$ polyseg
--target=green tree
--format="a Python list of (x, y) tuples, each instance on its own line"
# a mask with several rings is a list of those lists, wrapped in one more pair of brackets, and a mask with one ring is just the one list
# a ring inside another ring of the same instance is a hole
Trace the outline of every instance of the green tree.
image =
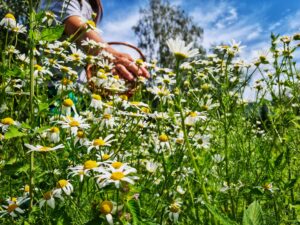
[(167, 46), (166, 41), (170, 38), (174, 38), (179, 37), (189, 43), (193, 42), (195, 47), (199, 48), (200, 52), (204, 53), (204, 51), (200, 44), (203, 34), (203, 29), (195, 24), (192, 19), (184, 10), (177, 6), (173, 6), (168, 0), (149, 0), (149, 4), (147, 8), (144, 8), (140, 10), (141, 17), (138, 22), (136, 26), (133, 27), (133, 31), (134, 31), (138, 38), (138, 47), (144, 51), (148, 58), (156, 58), (160, 64), (165, 65), (172, 60)]

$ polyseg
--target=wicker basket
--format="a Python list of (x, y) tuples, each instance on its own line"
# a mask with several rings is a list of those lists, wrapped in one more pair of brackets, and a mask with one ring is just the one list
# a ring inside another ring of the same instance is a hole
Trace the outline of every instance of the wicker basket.
[[(102, 88), (96, 87), (96, 85), (91, 81), (87, 81), (89, 82), (89, 86), (92, 92), (98, 94), (102, 96), (107, 96), (116, 94), (119, 95), (125, 95), (129, 96), (129, 97), (133, 95), (138, 86), (137, 82), (135, 81), (126, 81), (126, 85), (127, 89), (126, 91), (118, 92), (113, 92), (109, 90)], [(140, 49), (135, 46), (128, 43), (122, 42), (108, 42), (109, 45), (120, 45), (125, 46), (129, 48), (133, 49), (139, 54), (140, 58), (144, 61), (146, 61), (146, 59), (144, 55)], [(96, 68), (91, 65), (87, 65), (86, 70), (86, 74), (88, 78), (92, 77), (97, 71), (94, 69)]]

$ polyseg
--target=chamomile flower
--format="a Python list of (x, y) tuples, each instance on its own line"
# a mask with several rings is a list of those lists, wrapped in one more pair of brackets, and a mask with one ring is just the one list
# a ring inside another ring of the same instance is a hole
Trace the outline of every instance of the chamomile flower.
[(63, 113), (68, 116), (72, 115), (71, 114), (71, 109), (73, 110), (75, 114), (77, 114), (75, 106), (73, 100), (69, 98), (68, 98), (64, 100), (62, 104), (62, 113)]
[(101, 174), (96, 176), (99, 187), (102, 188), (110, 184), (114, 184), (116, 188), (120, 188), (122, 182), (127, 183), (134, 184), (134, 180), (138, 179), (138, 177), (134, 176), (127, 176), (131, 173), (136, 173), (136, 169), (128, 166), (127, 164), (123, 164), (119, 162), (114, 162), (107, 168), (101, 168), (103, 167), (97, 169), (97, 171)]
[(107, 146), (105, 147), (111, 146), (111, 143), (116, 140), (114, 139), (110, 139), (115, 135), (111, 134), (107, 136), (103, 139), (102, 137), (100, 137), (86, 144), (89, 145), (88, 150), (87, 148), (87, 153), (89, 154), (91, 150), (95, 148), (95, 149), (99, 150), (100, 147), (104, 147)]
[(91, 126), (87, 123), (85, 123), (86, 120), (80, 116), (76, 114), (75, 115), (74, 117), (68, 116), (62, 116), (62, 120), (56, 122), (61, 125), (62, 128), (66, 129), (70, 129), (72, 135), (76, 135), (78, 130), (84, 130), (89, 128)]
[(113, 114), (112, 108), (106, 108), (103, 113), (102, 117), (99, 118), (101, 127), (106, 127), (113, 128), (115, 124), (115, 116)]
[(30, 199), (26, 197), (18, 197), (20, 198), (8, 199), (7, 201), (8, 205), (3, 205), (1, 206), (5, 209), (1, 211), (0, 212), (0, 217), (2, 217), (6, 215), (10, 215), (12, 217), (17, 217), (19, 213), (20, 214), (23, 214), (25, 212), (22, 208), (21, 210), (21, 205), (28, 201)]
[(9, 127), (10, 126), (14, 126), (12, 125), (18, 126), (20, 123), (14, 120), (11, 117), (7, 117), (0, 120), (0, 127), (1, 127), (3, 132), (6, 132)]
[(158, 99), (164, 103), (164, 104), (169, 100), (171, 100), (174, 95), (172, 94), (171, 93), (169, 89), (167, 87), (163, 86), (155, 86), (151, 88), (148, 88), (148, 91), (155, 95), (154, 99)]
[(71, 167), (68, 169), (72, 171), (69, 174), (69, 176), (79, 176), (82, 183), (84, 176), (89, 176), (89, 172), (92, 171), (98, 170), (98, 166), (101, 164), (99, 162), (92, 160), (86, 160), (83, 165), (79, 165), (74, 167)]
[(202, 148), (206, 149), (209, 148), (210, 144), (210, 135), (200, 135), (198, 134), (193, 137), (193, 138), (195, 141), (194, 146), (198, 148)]
[(54, 151), (59, 149), (63, 149), (64, 147), (64, 145), (62, 144), (59, 145), (54, 147), (51, 147), (39, 145), (34, 146), (26, 143), (25, 146), (29, 149), (30, 149), (27, 153), (34, 151), (39, 152), (45, 152)]
[(92, 94), (91, 97), (92, 98), (91, 102), (90, 107), (97, 109), (101, 109), (100, 110), (102, 109), (104, 104), (103, 103), (101, 96), (97, 94)]
[(146, 163), (145, 168), (146, 166), (146, 170), (150, 173), (155, 173), (159, 165), (158, 163), (151, 161), (147, 160)]
[(81, 45), (84, 46), (86, 46), (91, 49), (103, 49), (107, 47), (107, 44), (101, 42), (97, 42), (91, 39), (87, 38), (88, 39), (83, 40)]
[(11, 29), (12, 31), (13, 32), (17, 34), (23, 33), (23, 34), (27, 32), (26, 27), (20, 24), (16, 24), (16, 26)]
[(53, 191), (49, 191), (43, 194), (43, 198), (39, 201), (39, 207), (42, 208), (45, 204), (45, 203), (50, 207), (53, 209), (55, 208), (55, 198), (60, 198), (58, 199), (63, 200), (62, 196), (57, 192), (55, 194)]
[(192, 112), (190, 112), (187, 117), (186, 117), (184, 121), (187, 126), (193, 126), (200, 120), (206, 120), (206, 116), (202, 113), (194, 111)]
[(49, 74), (47, 75), (53, 76), (52, 72), (48, 69), (38, 64), (35, 64), (34, 67), (34, 75), (36, 78), (40, 76), (46, 75)]
[(116, 213), (116, 208), (121, 209), (121, 207), (117, 206), (116, 203), (115, 203), (111, 201), (106, 200), (102, 202), (101, 202), (99, 206), (99, 211), (100, 209), (101, 214), (105, 215), (107, 222), (111, 225), (113, 225), (113, 219), (112, 214)]
[(193, 45), (193, 43), (186, 45), (184, 41), (177, 37), (176, 39), (169, 39), (167, 42), (167, 44), (170, 50), (175, 56), (176, 58), (181, 60), (182, 59), (191, 58), (199, 55), (199, 50), (195, 48), (196, 49), (192, 49)]
[(58, 127), (53, 127), (47, 130), (47, 137), (50, 142), (57, 143), (60, 141), (60, 131)]
[(57, 195), (61, 195), (63, 193), (67, 194), (65, 195), (70, 195), (73, 191), (74, 190), (72, 185), (69, 181), (69, 180), (62, 179), (57, 182), (57, 187), (53, 192), (54, 195), (59, 194)]
[(169, 207), (168, 212), (169, 218), (172, 222), (177, 223), (179, 218), (179, 215), (181, 211), (181, 207), (182, 203), (179, 199), (176, 199)]
[(71, 47), (71, 52), (72, 52), (67, 58), (67, 60), (76, 64), (77, 65), (82, 65), (84, 60), (86, 56), (81, 50), (73, 47)]
[(170, 146), (170, 141), (169, 143), (170, 139), (169, 136), (164, 133), (160, 134), (162, 135), (159, 135), (158, 139), (159, 141), (159, 146), (162, 148), (168, 148), (169, 150)]
[(50, 26), (54, 24), (58, 24), (59, 23), (57, 19), (56, 20), (57, 16), (54, 13), (50, 11), (46, 11), (45, 14), (45, 15), (42, 19), (42, 23), (46, 23), (49, 27)]
[(0, 21), (0, 26), (3, 26), (9, 29), (10, 28), (14, 28), (16, 25), (16, 20), (13, 14), (9, 13), (7, 14), (6, 14), (4, 18)]

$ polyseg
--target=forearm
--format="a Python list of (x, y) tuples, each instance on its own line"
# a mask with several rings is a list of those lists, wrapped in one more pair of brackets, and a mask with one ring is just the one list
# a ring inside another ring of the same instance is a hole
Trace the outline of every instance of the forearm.
[[(83, 22), (80, 17), (75, 16), (71, 16), (64, 22), (65, 26), (65, 32), (68, 36), (72, 36), (73, 34), (73, 41), (74, 39), (79, 46), (83, 40), (87, 40), (88, 39), (93, 40), (100, 43), (106, 43), (99, 33), (100, 32), (95, 31), (91, 29), (88, 29), (86, 23)], [(110, 46), (108, 44), (104, 50), (114, 55), (118, 52)], [(86, 49), (87, 53), (90, 54), (94, 55), (98, 55), (100, 50), (92, 49)]]

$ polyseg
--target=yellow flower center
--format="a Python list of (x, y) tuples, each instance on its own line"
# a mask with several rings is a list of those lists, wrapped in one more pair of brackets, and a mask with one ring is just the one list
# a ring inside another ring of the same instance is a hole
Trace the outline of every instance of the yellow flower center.
[(63, 188), (67, 186), (69, 183), (67, 180), (63, 179), (61, 180), (59, 180), (57, 184), (57, 185), (59, 188)]
[(141, 110), (143, 113), (150, 113), (150, 109), (146, 107), (142, 107)]
[(180, 207), (177, 203), (173, 203), (172, 205), (171, 203), (170, 210), (171, 212), (176, 213), (180, 211)]
[(67, 73), (71, 70), (67, 67), (63, 66), (62, 65), (61, 70), (62, 72)]
[(176, 58), (181, 59), (181, 60), (187, 58), (188, 56), (180, 52), (175, 52), (174, 54)]
[(72, 107), (74, 104), (72, 100), (70, 99), (65, 99), (63, 103), (64, 106), (67, 107)]
[(74, 120), (75, 121), (72, 121), (68, 124), (72, 127), (79, 127), (80, 125), (80, 123), (79, 122)]
[(40, 71), (42, 71), (43, 67), (37, 64), (35, 65), (34, 66), (35, 70)]
[(96, 25), (94, 21), (90, 20), (89, 19), (86, 23), (89, 27), (94, 28), (96, 27)]
[(197, 117), (197, 113), (195, 112), (190, 112), (189, 115), (191, 117)]
[(142, 66), (144, 62), (142, 59), (137, 59), (135, 62), (137, 66)]
[(121, 78), (117, 75), (112, 76), (115, 78), (113, 79), (119, 80)]
[(177, 138), (176, 141), (177, 144), (183, 144), (184, 140), (185, 139), (179, 138)]
[(110, 214), (111, 213), (113, 209), (113, 205), (112, 202), (108, 201), (103, 201), (100, 205), (100, 212), (106, 215), (106, 214)]
[(49, 192), (44, 193), (43, 198), (46, 200), (50, 200), (52, 196), (52, 191), (47, 191)]
[(104, 73), (102, 73), (97, 76), (101, 79), (105, 79), (106, 80), (107, 79), (107, 75)]
[(17, 198), (15, 197), (11, 197), (11, 201), (14, 202), (18, 201), (17, 200)]
[(51, 133), (59, 133), (60, 131), (58, 127), (52, 127), (50, 130)]
[(2, 124), (7, 125), (11, 125), (15, 122), (14, 121), (12, 118), (8, 117), (1, 120), (1, 122)]
[(92, 169), (97, 167), (97, 162), (92, 160), (89, 160), (85, 162), (84, 165), (84, 169)]
[(159, 140), (162, 142), (166, 142), (170, 139), (169, 138), (166, 134), (162, 134), (159, 136)]
[(103, 146), (107, 143), (102, 139), (95, 139), (93, 143), (94, 146)]
[(122, 172), (113, 172), (111, 176), (111, 179), (116, 181), (120, 180), (125, 177), (124, 173)]
[(71, 84), (72, 84), (72, 81), (66, 78), (63, 78), (61, 82), (62, 84), (66, 86), (66, 85)]
[(201, 106), (202, 110), (206, 111), (210, 108), (206, 105), (202, 105), (204, 106)]
[(14, 20), (15, 21), (16, 20), (13, 14), (9, 13), (5, 15), (5, 18)]
[(41, 151), (48, 151), (52, 148), (49, 147), (44, 146), (40, 147), (39, 151), (40, 150)]
[(77, 134), (78, 139), (79, 138), (83, 138), (84, 136), (84, 132), (82, 131), (78, 131)]
[(17, 204), (10, 204), (7, 209), (8, 213), (10, 213), (14, 211), (18, 206)]
[(109, 156), (111, 155), (105, 154), (102, 155), (102, 160), (106, 161), (107, 160), (111, 157)]
[(118, 169), (123, 165), (123, 163), (116, 161), (118, 162), (114, 162), (111, 164), (113, 168)]
[(112, 118), (112, 115), (110, 114), (104, 114), (103, 117), (103, 119), (107, 119), (108, 120)]
[(123, 100), (127, 101), (128, 100), (128, 96), (126, 95), (120, 95), (119, 97)]
[(96, 94), (92, 94), (92, 98), (96, 100), (102, 100), (101, 96)]
[(30, 190), (30, 186), (29, 185), (25, 185), (24, 189), (25, 190), (23, 191), (28, 193)]

